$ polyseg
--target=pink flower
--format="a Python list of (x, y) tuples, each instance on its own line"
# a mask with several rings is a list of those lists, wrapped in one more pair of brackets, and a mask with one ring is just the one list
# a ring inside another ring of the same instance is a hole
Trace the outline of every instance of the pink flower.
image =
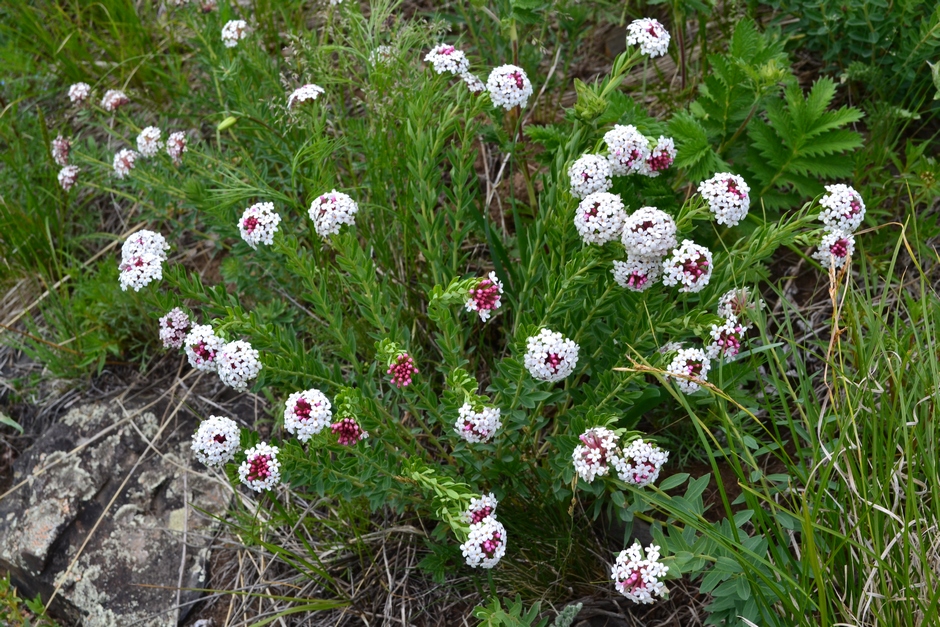
[(351, 446), (368, 437), (369, 434), (360, 427), (354, 418), (347, 417), (331, 425), (332, 432), (338, 436), (338, 444), (346, 446)]
[(491, 272), (488, 277), (480, 280), (476, 287), (469, 289), (468, 293), (469, 297), (465, 305), (467, 311), (477, 311), (481, 320), (485, 322), (489, 319), (491, 313), (500, 307), (503, 288), (502, 284), (497, 277), (495, 272)]
[(412, 375), (420, 372), (415, 365), (413, 359), (406, 353), (401, 353), (395, 359), (388, 369), (387, 374), (392, 375), (392, 383), (400, 388), (408, 386), (412, 381)]

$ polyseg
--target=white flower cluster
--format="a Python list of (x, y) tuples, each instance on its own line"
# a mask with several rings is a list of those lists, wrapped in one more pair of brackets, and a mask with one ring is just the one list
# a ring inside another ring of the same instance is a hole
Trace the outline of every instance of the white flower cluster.
[(309, 210), (309, 216), (313, 220), (315, 229), (318, 235), (325, 239), (330, 235), (337, 234), (343, 224), (354, 225), (355, 221), (355, 216), (358, 211), (358, 205), (351, 197), (344, 193), (338, 192), (334, 189), (330, 192), (322, 195), (313, 201)]
[(480, 443), (489, 441), (502, 426), (499, 408), (484, 406), (481, 411), (475, 411), (473, 404), (466, 403), (459, 409), (458, 416), (454, 429), (459, 436), (469, 443)]
[(477, 523), (470, 525), (468, 540), (459, 547), (468, 565), (474, 568), (481, 567), (485, 569), (493, 568), (506, 552), (507, 534), (504, 526), (493, 516), (489, 516)]
[(697, 190), (708, 203), (710, 211), (714, 214), (717, 223), (732, 226), (736, 225), (745, 218), (748, 212), (750, 203), (749, 194), (750, 188), (741, 176), (730, 173), (719, 173), (699, 185)]
[[(704, 350), (697, 348), (681, 348), (667, 367), (667, 372), (678, 377), (672, 377), (681, 391), (687, 394), (696, 393), (701, 387), (699, 382), (707, 381), (707, 375), (711, 367), (710, 361)], [(681, 377), (691, 377), (691, 380)]]
[(525, 107), (533, 92), (532, 85), (523, 69), (514, 65), (502, 65), (492, 70), (487, 80), (486, 87), (494, 106), (501, 107), (508, 111), (516, 106)]
[(123, 91), (117, 90), (108, 90), (103, 97), (101, 103), (102, 108), (109, 112), (113, 112), (125, 104), (129, 103), (129, 99)]
[(629, 548), (624, 550), (617, 556), (615, 565), (612, 567), (611, 576), (617, 590), (627, 598), (637, 603), (650, 604), (654, 602), (654, 596), (665, 597), (668, 592), (661, 580), (667, 575), (669, 568), (659, 562), (660, 554), (660, 547), (651, 544), (645, 551), (645, 556), (641, 545), (637, 542)]
[(629, 216), (625, 221), (621, 239), (625, 249), (629, 255), (646, 259), (660, 259), (676, 246), (676, 224), (670, 215), (654, 207), (642, 207)]
[(280, 216), (275, 212), (273, 203), (267, 202), (253, 205), (245, 210), (238, 223), (239, 230), (242, 238), (251, 248), (256, 249), (259, 244), (273, 245), (273, 236), (278, 230), (278, 226), (281, 220)]
[(601, 155), (591, 154), (585, 154), (573, 163), (568, 170), (568, 174), (571, 184), (571, 194), (578, 198), (585, 198), (591, 194), (598, 192), (605, 192), (609, 190), (612, 184), (611, 178), (611, 168), (607, 159)]
[(818, 251), (814, 255), (824, 268), (841, 268), (854, 253), (855, 241), (853, 232), (859, 227), (864, 219), (866, 208), (863, 200), (858, 192), (851, 187), (843, 184), (826, 185), (827, 194), (820, 199), (819, 204), (825, 208), (820, 217), (827, 232), (822, 238)]
[(288, 98), (288, 108), (293, 109), (296, 105), (317, 100), (317, 98), (325, 92), (323, 88), (315, 84), (306, 84), (297, 89), (290, 94)]
[(158, 127), (148, 126), (141, 131), (137, 138), (137, 145), (139, 154), (146, 158), (150, 158), (156, 155), (164, 145), (161, 139), (161, 131)]
[(224, 340), (215, 335), (211, 325), (194, 325), (182, 344), (191, 366), (199, 370), (212, 372), (216, 370), (218, 354), (225, 344)]
[(247, 37), (247, 23), (243, 20), (231, 20), (224, 25), (221, 32), (221, 38), (225, 46), (229, 48), (235, 47), (238, 43), (238, 41)]
[(717, 312), (720, 317), (728, 319), (734, 318), (741, 324), (744, 330), (749, 330), (752, 326), (752, 316), (759, 310), (765, 307), (763, 299), (753, 296), (749, 288), (745, 287), (730, 290), (721, 296), (718, 303)]
[(184, 132), (174, 132), (167, 137), (166, 147), (166, 151), (176, 166), (180, 165), (182, 158), (182, 154), (188, 150), (186, 137)]
[(120, 179), (124, 179), (135, 166), (138, 155), (136, 152), (128, 149), (123, 149), (114, 155), (113, 168), (116, 176)]
[(524, 365), (531, 375), (538, 380), (550, 382), (556, 382), (565, 378), (573, 372), (578, 360), (579, 347), (575, 342), (562, 336), (562, 334), (543, 328), (538, 335), (527, 338), (527, 351), (524, 357)]
[(637, 438), (612, 458), (612, 463), (618, 474), (619, 479), (624, 482), (639, 487), (645, 487), (655, 482), (659, 477), (661, 469), (668, 459), (669, 453), (652, 444)]
[(674, 140), (664, 136), (660, 136), (651, 151), (649, 157), (646, 162), (646, 169), (643, 173), (649, 177), (656, 177), (671, 166), (677, 155)]
[(56, 164), (60, 166), (67, 166), (71, 147), (71, 141), (63, 136), (59, 135), (51, 142), (51, 154)]
[(604, 141), (608, 149), (608, 159), (612, 174), (618, 176), (645, 172), (646, 162), (650, 155), (649, 140), (632, 125), (615, 125), (615, 127), (604, 135)]
[(474, 74), (469, 72), (465, 72), (459, 76), (467, 86), (471, 93), (478, 93), (486, 90), (486, 86), (479, 77)]
[(663, 283), (668, 286), (681, 285), (680, 292), (699, 292), (708, 284), (712, 273), (713, 262), (711, 253), (708, 249), (689, 240), (684, 240), (679, 248), (674, 250), (672, 256), (664, 262), (663, 271)]
[(240, 392), (246, 391), (248, 387), (248, 382), (256, 378), (262, 367), (257, 350), (252, 348), (248, 342), (237, 340), (224, 345), (216, 356), (217, 373), (222, 382)]
[(231, 461), (239, 449), (240, 441), (240, 435), (238, 427), (234, 420), (226, 417), (210, 416), (209, 418), (201, 422), (197, 430), (193, 435), (191, 447), (197, 459), (206, 466), (215, 467), (221, 466)]
[(575, 470), (579, 477), (587, 483), (592, 483), (596, 477), (608, 475), (610, 464), (616, 454), (619, 438), (615, 433), (604, 427), (594, 427), (584, 432), (579, 438), (582, 443), (576, 446), (573, 452), (572, 457)]
[(670, 41), (670, 36), (662, 24), (651, 18), (644, 18), (633, 21), (628, 27), (626, 41), (627, 45), (638, 45), (641, 53), (653, 58), (666, 54)]
[(739, 324), (735, 316), (727, 317), (721, 325), (713, 324), (710, 331), (711, 341), (706, 348), (706, 353), (710, 359), (724, 358), (730, 360), (735, 359), (740, 351), (745, 328)]
[(191, 328), (191, 322), (188, 315), (177, 306), (159, 319), (159, 336), (163, 344), (164, 348), (169, 348), (178, 349), (182, 347), (183, 343)]
[(64, 191), (69, 191), (73, 187), (77, 180), (80, 169), (78, 166), (68, 165), (61, 169), (57, 176), (57, 180)]
[(276, 455), (280, 452), (278, 447), (261, 442), (246, 451), (246, 460), (242, 462), (238, 470), (240, 481), (258, 493), (276, 487), (280, 482), (280, 463)]
[(498, 505), (498, 502), (494, 495), (491, 491), (489, 494), (478, 497), (471, 498), (471, 500), (467, 510), (464, 514), (463, 519), (468, 524), (475, 524), (483, 520), (488, 517), (495, 517), (495, 512)]
[(80, 82), (70, 86), (68, 93), (71, 104), (79, 104), (85, 102), (89, 97), (91, 93), (91, 87), (86, 83)]
[(652, 286), (660, 277), (662, 273), (662, 264), (660, 260), (633, 256), (628, 256), (627, 262), (614, 261), (612, 272), (615, 280), (620, 286), (635, 292), (642, 292)]
[(823, 236), (817, 251), (813, 256), (820, 261), (822, 267), (827, 269), (831, 267), (838, 269), (845, 265), (846, 261), (854, 252), (855, 241), (854, 234), (840, 231), (833, 231)]
[(584, 198), (577, 208), (574, 220), (575, 227), (584, 243), (602, 245), (615, 240), (620, 236), (627, 218), (623, 203), (619, 195), (603, 192), (595, 192)]
[(449, 73), (455, 75), (461, 75), (469, 71), (469, 62), (465, 54), (450, 44), (442, 43), (431, 49), (424, 59), (424, 61), (430, 63), (437, 74)]
[(287, 431), (295, 435), (302, 442), (306, 442), (314, 435), (329, 427), (332, 420), (331, 403), (323, 393), (316, 389), (309, 389), (299, 392), (291, 393), (286, 402), (284, 416), (284, 425)]
[(162, 280), (162, 262), (166, 260), (166, 251), (170, 248), (162, 234), (147, 230), (140, 230), (129, 236), (122, 247), (122, 259), (119, 266), (121, 290), (125, 291), (131, 286), (136, 292), (154, 280)]

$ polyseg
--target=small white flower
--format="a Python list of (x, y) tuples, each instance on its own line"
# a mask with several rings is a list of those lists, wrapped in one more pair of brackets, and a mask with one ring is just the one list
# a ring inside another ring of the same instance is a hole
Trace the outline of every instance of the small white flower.
[(664, 261), (663, 268), (663, 284), (669, 286), (681, 284), (680, 292), (699, 292), (709, 283), (712, 272), (713, 264), (712, 253), (706, 248), (696, 244), (690, 240), (684, 240), (679, 248), (673, 251), (672, 256)]
[(123, 91), (117, 90), (108, 90), (103, 97), (101, 103), (102, 108), (109, 112), (115, 111), (119, 107), (129, 103), (129, 99)]
[(377, 48), (370, 52), (369, 58), (369, 62), (371, 66), (375, 67), (388, 64), (395, 59), (395, 51), (391, 46), (385, 45), (379, 45)]
[(116, 153), (113, 162), (113, 168), (116, 176), (120, 179), (124, 179), (135, 166), (138, 155), (136, 152), (128, 149), (123, 149)]
[(424, 61), (430, 63), (437, 74), (450, 73), (454, 75), (460, 75), (469, 71), (469, 62), (465, 54), (450, 44), (442, 43), (431, 49), (429, 53), (425, 56)]
[(608, 242), (616, 240), (622, 232), (627, 215), (619, 195), (603, 192), (596, 192), (584, 198), (579, 205), (575, 213), (574, 224), (581, 238), (584, 243), (602, 245)]
[(662, 467), (668, 459), (668, 453), (652, 444), (639, 439), (632, 442), (622, 450), (613, 455), (612, 462), (621, 481), (639, 487), (644, 487), (653, 483), (658, 479)]
[(137, 138), (137, 142), (138, 150), (141, 156), (148, 158), (155, 156), (163, 146), (161, 139), (161, 131), (158, 127), (148, 126), (141, 131)]
[(247, 37), (247, 23), (243, 20), (231, 20), (224, 25), (221, 32), (221, 38), (224, 43), (225, 47), (231, 48), (237, 45), (238, 41)]
[(592, 483), (596, 477), (608, 475), (613, 455), (616, 453), (619, 437), (615, 433), (604, 427), (594, 427), (584, 432), (579, 438), (582, 443), (575, 447), (572, 457), (575, 470), (580, 478), (588, 483)]
[(486, 90), (486, 86), (482, 81), (482, 80), (475, 75), (469, 72), (465, 72), (460, 75), (460, 77), (465, 83), (471, 93), (478, 93)]
[(660, 260), (628, 255), (627, 261), (614, 261), (612, 271), (615, 281), (622, 287), (637, 292), (644, 291), (656, 283), (662, 273), (662, 264)]
[(525, 107), (533, 92), (532, 86), (524, 70), (516, 65), (502, 65), (492, 70), (487, 80), (486, 87), (494, 106), (509, 110), (517, 106)]
[(470, 403), (465, 403), (459, 410), (459, 415), (454, 428), (456, 433), (467, 442), (474, 443), (488, 442), (502, 425), (500, 418), (500, 409), (495, 407), (484, 407), (478, 413)]
[(67, 166), (71, 147), (71, 141), (68, 139), (60, 135), (53, 140), (51, 146), (51, 152), (53, 159), (58, 166)]
[(827, 194), (820, 199), (819, 204), (826, 209), (821, 213), (820, 218), (825, 225), (826, 230), (833, 232), (838, 231), (850, 233), (856, 230), (861, 224), (864, 219), (866, 208), (863, 200), (859, 193), (852, 187), (842, 184), (826, 185)]
[(748, 212), (750, 203), (749, 194), (750, 188), (741, 176), (730, 173), (720, 173), (699, 184), (698, 191), (708, 203), (710, 211), (714, 214), (717, 223), (732, 226), (736, 225), (745, 218)]
[(240, 442), (240, 435), (238, 427), (234, 420), (226, 417), (212, 416), (202, 422), (193, 435), (191, 447), (197, 459), (206, 466), (213, 467), (221, 466), (233, 460), (239, 448)]
[(706, 349), (707, 354), (710, 359), (724, 358), (730, 360), (734, 360), (737, 356), (741, 349), (741, 342), (745, 329), (742, 325), (740, 325), (735, 317), (727, 318), (720, 326), (715, 324), (711, 325), (710, 335), (712, 339)]
[(660, 547), (651, 544), (646, 550), (645, 556), (641, 545), (637, 541), (633, 546), (622, 551), (618, 556), (611, 572), (611, 576), (617, 590), (627, 598), (637, 603), (650, 604), (654, 602), (654, 596), (665, 597), (668, 591), (661, 580), (667, 575), (669, 568), (659, 562), (660, 554)]
[(222, 382), (240, 392), (246, 391), (248, 387), (248, 382), (256, 378), (262, 367), (259, 357), (259, 352), (251, 347), (248, 342), (237, 340), (224, 345), (216, 356), (216, 370)]
[(120, 275), (119, 280), (122, 291), (126, 291), (128, 287), (138, 291), (153, 281), (162, 279), (162, 264), (163, 258), (148, 252), (124, 258), (119, 266)]
[(334, 189), (330, 192), (322, 195), (314, 200), (309, 210), (309, 215), (314, 224), (316, 232), (324, 239), (331, 235), (339, 233), (342, 224), (355, 225), (355, 215), (358, 211), (358, 205), (351, 197), (344, 193), (338, 192)]
[(85, 102), (89, 97), (91, 93), (91, 87), (86, 83), (80, 82), (69, 86), (68, 95), (72, 104), (79, 104)]
[(163, 343), (164, 348), (173, 348), (178, 349), (182, 347), (183, 343), (191, 328), (191, 322), (188, 315), (177, 306), (159, 319), (159, 336)]
[(122, 257), (126, 259), (145, 253), (149, 253), (158, 257), (162, 260), (166, 260), (166, 252), (170, 247), (165, 238), (159, 233), (149, 230), (143, 229), (130, 234), (122, 246)]
[(654, 207), (642, 207), (626, 218), (621, 237), (622, 242), (628, 254), (645, 259), (661, 258), (677, 245), (676, 234), (677, 228), (672, 216)]
[(331, 403), (323, 393), (316, 389), (310, 389), (299, 392), (291, 393), (286, 402), (284, 416), (284, 427), (302, 442), (306, 442), (314, 435), (319, 433), (324, 429), (330, 427), (332, 418)]
[(820, 243), (819, 248), (813, 257), (819, 260), (823, 268), (829, 268), (830, 266), (837, 269), (843, 267), (854, 252), (855, 241), (853, 233), (838, 231), (832, 231), (824, 235)]
[(166, 144), (166, 151), (176, 166), (180, 165), (183, 153), (188, 151), (186, 137), (184, 132), (174, 132), (168, 136)]
[(592, 154), (585, 154), (573, 163), (568, 170), (568, 174), (571, 184), (571, 194), (576, 197), (585, 198), (592, 193), (608, 191), (612, 185), (610, 164), (606, 158), (600, 155)]
[(524, 357), (524, 363), (526, 368), (535, 379), (543, 381), (556, 382), (565, 378), (573, 372), (578, 360), (579, 346), (570, 339), (563, 338), (562, 334), (543, 328), (538, 335), (527, 338), (527, 351)]
[(242, 239), (252, 248), (256, 249), (259, 244), (273, 245), (273, 236), (278, 230), (278, 226), (281, 220), (280, 216), (275, 212), (273, 203), (267, 202), (253, 205), (245, 210), (238, 223)]
[(469, 506), (463, 517), (464, 521), (471, 525), (478, 523), (488, 517), (495, 517), (495, 512), (498, 502), (494, 495), (491, 491), (488, 495), (482, 495), (478, 498), (472, 498)]
[(323, 88), (315, 84), (306, 84), (292, 92), (288, 98), (288, 108), (293, 109), (296, 105), (317, 100), (319, 96), (326, 92)]
[(664, 136), (660, 136), (656, 144), (651, 151), (645, 162), (645, 166), (641, 173), (649, 177), (657, 177), (663, 171), (669, 168), (675, 160), (677, 153), (673, 139)]
[(670, 41), (670, 35), (663, 26), (657, 20), (650, 18), (644, 18), (633, 21), (627, 28), (628, 34), (626, 40), (627, 45), (639, 45), (641, 53), (653, 58), (666, 54)]
[(506, 550), (507, 534), (504, 526), (491, 516), (471, 525), (467, 541), (459, 547), (468, 565), (475, 568), (480, 567), (487, 569), (494, 567), (504, 555)]
[(751, 320), (756, 312), (766, 306), (762, 298), (752, 295), (749, 287), (731, 289), (720, 297), (716, 313), (721, 317), (728, 319), (734, 318), (741, 324), (744, 330), (748, 330), (753, 326)]
[(61, 169), (57, 176), (58, 182), (64, 191), (69, 191), (77, 181), (77, 178), (80, 171), (79, 167), (72, 165), (68, 165)]
[(613, 175), (620, 176), (636, 173), (645, 173), (650, 152), (648, 139), (632, 125), (617, 125), (603, 136), (607, 147), (609, 164)]
[(465, 304), (466, 311), (476, 311), (480, 317), (481, 321), (486, 322), (490, 317), (493, 311), (497, 310), (501, 305), (501, 296), (503, 292), (503, 285), (494, 272), (490, 272), (488, 278), (482, 279), (473, 287), (468, 290), (468, 299)]
[(224, 340), (215, 335), (211, 325), (194, 325), (184, 340), (183, 347), (191, 366), (201, 371), (216, 371), (218, 354), (225, 344)]
[[(668, 373), (694, 378), (699, 381), (707, 381), (707, 374), (710, 369), (710, 361), (704, 350), (696, 348), (680, 349), (667, 368)], [(677, 377), (673, 377), (680, 390), (687, 394), (691, 394), (702, 388), (697, 381)]]
[(238, 470), (240, 481), (257, 492), (273, 489), (280, 483), (280, 463), (277, 458), (279, 451), (278, 447), (261, 442), (246, 451), (246, 460), (242, 462)]

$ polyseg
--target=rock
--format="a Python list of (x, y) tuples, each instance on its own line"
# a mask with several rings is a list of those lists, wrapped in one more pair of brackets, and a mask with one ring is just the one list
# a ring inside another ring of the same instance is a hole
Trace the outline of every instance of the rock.
[[(167, 426), (151, 448), (148, 444), (161, 430), (155, 414), (122, 407), (116, 403), (98, 403), (75, 408), (45, 432), (14, 464), (14, 484), (25, 483), (0, 502), (0, 570), (9, 570), (24, 596), (48, 598), (59, 587), (51, 612), (86, 627), (116, 627), (126, 625), (171, 626), (184, 617), (191, 604), (176, 612), (181, 563), (183, 588), (205, 587), (209, 530), (214, 521), (200, 512), (223, 514), (232, 490), (193, 462), (188, 439), (196, 423)], [(180, 603), (195, 600), (199, 593), (182, 592)], [(158, 404), (153, 410), (162, 416), (163, 408)]]

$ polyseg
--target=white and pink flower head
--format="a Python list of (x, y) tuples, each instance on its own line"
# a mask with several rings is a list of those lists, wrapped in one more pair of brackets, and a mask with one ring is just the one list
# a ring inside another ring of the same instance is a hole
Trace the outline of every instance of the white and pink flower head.
[(455, 425), (455, 432), (466, 441), (472, 443), (478, 443), (490, 441), (495, 433), (501, 428), (500, 409), (495, 407), (485, 407), (477, 412), (471, 403), (466, 403), (458, 410), (458, 419)]
[(309, 217), (313, 220), (315, 229), (318, 235), (324, 239), (331, 235), (339, 233), (340, 229), (343, 224), (351, 226), (355, 224), (355, 216), (359, 209), (357, 204), (349, 195), (335, 190), (322, 195), (313, 201), (309, 210)]
[(238, 223), (239, 230), (242, 238), (251, 248), (256, 249), (259, 244), (272, 245), (274, 236), (277, 231), (281, 218), (274, 210), (274, 204), (270, 202), (254, 204), (245, 210)]
[(534, 378), (541, 381), (556, 382), (564, 379), (572, 373), (578, 361), (579, 348), (577, 344), (560, 333), (543, 328), (537, 335), (527, 338), (527, 351), (524, 357), (524, 364), (526, 368)]
[(406, 352), (402, 352), (392, 358), (387, 371), (387, 374), (391, 375), (391, 382), (397, 387), (401, 388), (406, 387), (412, 383), (412, 376), (420, 372), (416, 366), (412, 357)]
[(706, 381), (711, 365), (708, 357), (704, 350), (696, 348), (680, 349), (666, 369), (668, 373), (682, 376), (672, 377), (681, 391), (687, 394), (691, 394), (701, 389), (700, 383)]
[(184, 341), (192, 326), (189, 316), (177, 306), (159, 319), (159, 336), (163, 343), (164, 348), (178, 349), (182, 347)]
[(424, 57), (425, 62), (430, 63), (437, 74), (449, 73), (455, 75), (461, 75), (469, 71), (469, 62), (465, 54), (450, 44), (443, 43), (432, 48), (428, 54)]
[(616, 470), (621, 481), (639, 487), (645, 487), (655, 482), (659, 477), (661, 469), (668, 459), (668, 452), (652, 444), (641, 439), (637, 439), (632, 442), (621, 451), (619, 451), (612, 456), (612, 463)]
[(645, 161), (645, 166), (641, 172), (643, 174), (650, 177), (656, 177), (672, 165), (677, 155), (677, 153), (673, 139), (661, 135)]
[(860, 194), (852, 187), (842, 184), (826, 185), (827, 194), (820, 199), (819, 203), (824, 209), (820, 217), (828, 231), (851, 233), (859, 227), (864, 219), (866, 210), (864, 202)]
[(701, 291), (709, 283), (713, 268), (712, 254), (708, 249), (689, 240), (684, 240), (679, 248), (673, 251), (672, 256), (665, 260), (663, 266), (663, 283), (668, 286), (681, 285), (679, 291), (693, 293)]
[(495, 518), (495, 514), (498, 502), (494, 495), (491, 491), (490, 493), (478, 497), (472, 498), (467, 510), (464, 514), (464, 521), (471, 525), (479, 523), (489, 517)]
[(351, 417), (346, 417), (331, 425), (331, 430), (337, 436), (339, 445), (350, 446), (354, 445), (360, 441), (369, 437), (368, 432), (364, 431), (355, 419)]
[(240, 481), (257, 492), (261, 492), (275, 488), (281, 482), (280, 463), (277, 457), (279, 451), (278, 447), (261, 442), (246, 451), (246, 459), (241, 464), (238, 470)]
[(491, 314), (501, 306), (501, 296), (503, 292), (503, 285), (494, 272), (490, 272), (487, 278), (480, 279), (476, 285), (468, 290), (468, 299), (465, 304), (467, 312), (476, 311), (483, 322), (485, 322), (490, 318)]
[(646, 290), (656, 283), (662, 273), (662, 262), (656, 258), (651, 259), (633, 255), (628, 255), (627, 262), (614, 260), (612, 272), (615, 280), (620, 286), (635, 292), (641, 292)]
[(748, 212), (750, 203), (749, 194), (750, 188), (741, 176), (730, 173), (720, 173), (699, 184), (698, 191), (707, 202), (710, 210), (714, 215), (717, 223), (732, 226), (736, 225), (745, 218)]
[(233, 460), (240, 446), (240, 433), (237, 425), (231, 418), (216, 416), (211, 416), (200, 424), (192, 439), (191, 447), (199, 461), (205, 465), (211, 467), (221, 466)]
[(616, 454), (619, 437), (612, 431), (604, 427), (596, 427), (586, 430), (579, 438), (582, 443), (575, 447), (572, 457), (575, 470), (580, 478), (588, 483), (592, 483), (596, 477), (607, 475), (614, 455)]
[(503, 108), (508, 111), (518, 106), (524, 108), (533, 92), (532, 86), (524, 70), (520, 67), (513, 65), (503, 65), (492, 70), (487, 80), (486, 87), (494, 106)]
[(460, 549), (468, 565), (474, 568), (480, 567), (486, 569), (493, 568), (505, 554), (508, 537), (504, 526), (493, 516), (489, 516), (476, 523), (470, 525), (470, 529), (467, 541), (461, 545)]
[(615, 240), (621, 235), (627, 216), (620, 196), (606, 192), (595, 192), (584, 198), (580, 203), (575, 213), (574, 225), (584, 243), (589, 244), (602, 245)]
[(628, 45), (638, 45), (641, 53), (653, 58), (666, 54), (670, 41), (670, 36), (662, 24), (651, 18), (644, 18), (633, 21), (628, 27), (626, 41)]
[(641, 545), (637, 542), (629, 548), (624, 550), (617, 556), (615, 565), (612, 567), (611, 576), (617, 590), (627, 598), (637, 603), (650, 604), (654, 602), (654, 597), (664, 597), (669, 593), (662, 582), (668, 572), (669, 568), (659, 562), (660, 554), (660, 547), (652, 545), (646, 548), (645, 555)]
[(284, 427), (302, 442), (306, 442), (314, 435), (319, 433), (331, 425), (332, 414), (330, 402), (322, 392), (316, 389), (310, 389), (299, 392), (291, 393), (286, 402), (284, 416)]
[(585, 154), (573, 163), (568, 170), (571, 188), (570, 189), (572, 195), (582, 199), (594, 193), (608, 191), (612, 185), (610, 164), (606, 158), (600, 155), (592, 154)]

